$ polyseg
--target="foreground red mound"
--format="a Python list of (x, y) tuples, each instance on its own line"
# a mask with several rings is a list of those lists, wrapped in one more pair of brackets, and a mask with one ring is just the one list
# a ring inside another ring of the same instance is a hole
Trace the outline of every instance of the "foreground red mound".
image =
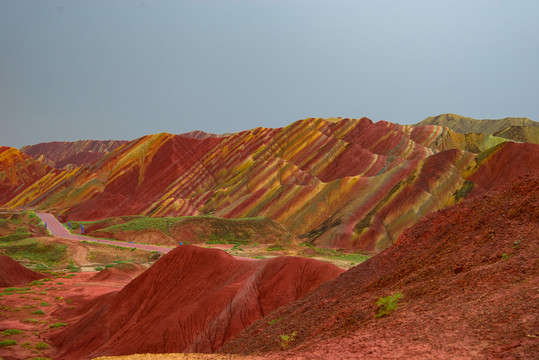
[(131, 282), (117, 294), (105, 295), (100, 302), (92, 304), (92, 309), (87, 315), (51, 340), (60, 350), (55, 359), (82, 359), (105, 355), (117, 355), (139, 353), (194, 352), (213, 352), (251, 323), (277, 308), (303, 296), (323, 283), (336, 277), (344, 271), (330, 264), (310, 259), (284, 257), (262, 260), (242, 260), (235, 258), (220, 250), (201, 248), (189, 245), (183, 245), (168, 253), (149, 269)]
[(147, 269), (147, 268), (142, 265), (127, 263), (122, 263), (110, 268), (106, 268), (100, 271), (95, 275), (90, 278), (89, 281), (96, 282), (108, 281), (111, 282), (121, 282), (128, 281), (132, 279)]
[[(301, 299), (270, 314), (267, 319), (282, 319), (271, 325), (266, 319), (256, 322), (222, 348), (224, 352), (249, 354), (261, 352), (274, 352), (264, 355), (273, 358), (299, 358), (320, 359), (343, 358), (437, 358), (516, 358), (527, 359), (536, 358), (539, 353), (539, 308), (539, 172), (518, 178), (514, 183), (495, 192), (488, 192), (454, 206), (430, 215), (402, 233), (396, 245), (322, 286)], [(385, 317), (377, 318), (377, 299), (397, 292), (403, 295), (398, 308)], [(283, 345), (279, 335), (295, 333), (293, 340)], [(289, 352), (282, 352), (282, 346), (289, 347)]]
[(8, 287), (16, 285), (23, 285), (28, 283), (34, 280), (40, 279), (46, 277), (43, 275), (35, 272), (28, 269), (9, 257), (4, 255), (0, 255), (0, 287)]

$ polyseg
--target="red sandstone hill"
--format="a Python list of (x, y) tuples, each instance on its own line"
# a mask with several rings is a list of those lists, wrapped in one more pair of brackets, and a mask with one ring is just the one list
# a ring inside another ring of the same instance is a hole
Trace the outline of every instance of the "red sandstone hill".
[(265, 260), (237, 259), (220, 250), (200, 248), (189, 245), (182, 245), (165, 255), (148, 270), (132, 281), (118, 293), (105, 295), (88, 306), (89, 311), (84, 317), (50, 340), (61, 350), (54, 359), (85, 359), (103, 355), (114, 355), (140, 353), (191, 352), (213, 352), (251, 323), (277, 308), (303, 296), (323, 283), (336, 277), (344, 271), (330, 264), (310, 259), (287, 257), (279, 257)]
[(72, 142), (51, 142), (25, 146), (21, 148), (21, 151), (31, 156), (44, 162), (53, 167), (62, 168), (68, 165), (84, 165), (89, 164), (97, 160), (106, 154), (127, 143), (129, 141), (119, 140), (108, 140), (104, 141), (98, 140), (81, 140)]
[(382, 121), (375, 123), (366, 118), (358, 119), (309, 119), (298, 121), (284, 128), (271, 129), (261, 128), (217, 137), (198, 134), (191, 136), (164, 134), (149, 135), (128, 143), (87, 166), (42, 177), (17, 195), (0, 204), (14, 208), (30, 204), (41, 209), (60, 213), (63, 219), (78, 220), (94, 220), (123, 215), (174, 216), (212, 215), (223, 218), (265, 217), (274, 220), (303, 241), (320, 246), (377, 251), (385, 249), (394, 243), (402, 231), (426, 215), (505, 182), (522, 173), (539, 168), (539, 145), (516, 143), (509, 145), (500, 145), (501, 138), (461, 135), (439, 126), (403, 126)]
[(46, 165), (36, 160), (14, 148), (8, 147), (0, 146), (0, 204), (4, 204), (8, 201), (14, 198), (40, 179), (53, 170)]
[[(394, 246), (320, 287), (301, 299), (275, 311), (246, 329), (223, 347), (222, 352), (249, 354), (263, 352), (267, 358), (330, 359), (358, 358), (365, 359), (396, 358), (420, 359), (429, 358), (443, 359), (464, 358), (487, 359), (535, 359), (538, 353), (539, 305), (539, 172), (518, 178), (498, 191), (491, 191), (427, 216), (412, 227), (404, 231)], [(396, 309), (386, 317), (375, 318), (377, 297), (385, 297), (399, 291), (403, 296)], [(280, 334), (297, 334), (289, 345), (290, 351), (282, 352)], [(281, 320), (270, 324), (271, 318)]]
[(21, 265), (16, 261), (5, 255), (0, 255), (0, 287), (11, 287), (17, 285), (24, 285), (34, 280), (40, 279), (46, 276), (30, 270), (25, 267)]

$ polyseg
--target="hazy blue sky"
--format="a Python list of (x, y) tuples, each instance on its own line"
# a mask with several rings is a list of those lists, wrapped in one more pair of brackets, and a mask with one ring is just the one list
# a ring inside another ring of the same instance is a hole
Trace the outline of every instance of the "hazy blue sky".
[(239, 131), (259, 126), (280, 127), (306, 117), (364, 117), (406, 124), (419, 122), (428, 116), (450, 112), (477, 118), (527, 117), (539, 121), (539, 1), (453, 0), (402, 1), (230, 0), (151, 1), (93, 0), (86, 1), (0, 0), (0, 145), (16, 146), (56, 140), (99, 139), (131, 139), (158, 132), (182, 133), (197, 129), (215, 133)]

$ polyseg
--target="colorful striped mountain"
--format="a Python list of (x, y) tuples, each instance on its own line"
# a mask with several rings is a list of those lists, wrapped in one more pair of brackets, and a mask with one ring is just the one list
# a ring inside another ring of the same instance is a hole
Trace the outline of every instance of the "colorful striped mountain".
[(400, 125), (383, 121), (375, 123), (368, 119), (311, 118), (298, 121), (284, 128), (257, 128), (239, 133), (216, 136), (200, 133), (189, 135), (158, 134), (145, 136), (120, 146), (89, 165), (66, 170), (51, 169), (14, 149), (9, 150), (35, 168), (23, 187), (8, 191), (1, 205), (13, 208), (32, 206), (56, 212), (68, 219), (89, 220), (121, 215), (138, 214), (153, 216), (211, 215), (225, 218), (266, 217), (273, 219), (303, 240), (322, 246), (378, 251), (394, 243), (402, 231), (426, 215), (515, 178), (520, 174), (539, 168), (539, 144), (512, 142), (500, 136), (480, 133), (461, 134), (439, 125)]

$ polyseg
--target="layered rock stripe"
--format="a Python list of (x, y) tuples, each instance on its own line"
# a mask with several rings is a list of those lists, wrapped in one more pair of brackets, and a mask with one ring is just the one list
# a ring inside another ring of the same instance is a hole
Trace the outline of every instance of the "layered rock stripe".
[[(539, 145), (516, 143), (510, 146), (500, 137), (478, 134), (464, 135), (437, 125), (405, 126), (382, 121), (375, 123), (368, 119), (311, 119), (298, 121), (284, 128), (270, 129), (262, 128), (221, 136), (182, 136), (163, 133), (143, 137), (125, 144), (90, 165), (72, 170), (47, 170), (34, 183), (3, 202), (13, 208), (29, 205), (58, 212), (67, 219), (90, 220), (122, 215), (137, 214), (152, 216), (212, 215), (225, 218), (268, 217), (278, 222), (303, 240), (323, 246), (369, 250), (381, 250), (393, 244), (400, 233), (425, 215), (459, 201), (473, 191), (480, 192), (492, 185), (488, 182), (476, 183), (471, 178), (481, 178), (481, 172), (498, 166), (493, 163), (502, 160), (507, 167), (513, 155), (526, 152), (525, 159), (518, 171), (527, 171), (539, 167)], [(498, 171), (499, 184), (515, 176), (518, 172)]]

